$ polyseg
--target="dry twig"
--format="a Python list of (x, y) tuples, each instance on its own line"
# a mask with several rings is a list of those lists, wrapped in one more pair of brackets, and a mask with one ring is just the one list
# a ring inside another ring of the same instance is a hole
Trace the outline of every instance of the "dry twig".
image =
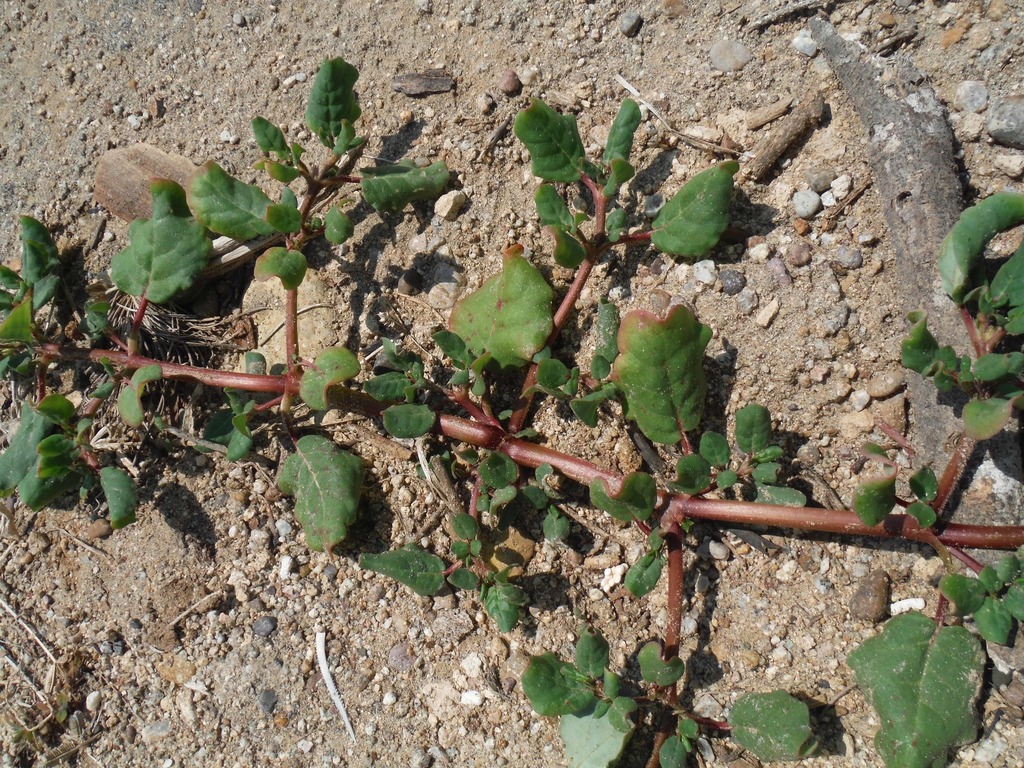
[(810, 127), (818, 125), (824, 106), (824, 101), (820, 92), (815, 91), (812, 95), (806, 96), (788, 117), (779, 123), (769, 136), (764, 139), (754, 151), (755, 155), (754, 159), (746, 165), (742, 173), (744, 177), (753, 181), (760, 181), (769, 174), (776, 162), (786, 150), (803, 136)]

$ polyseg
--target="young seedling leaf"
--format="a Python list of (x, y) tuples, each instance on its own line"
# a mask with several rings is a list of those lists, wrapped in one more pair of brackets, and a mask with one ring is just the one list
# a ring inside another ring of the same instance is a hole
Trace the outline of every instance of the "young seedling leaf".
[(673, 735), (668, 738), (663, 744), (659, 755), (659, 764), (660, 768), (685, 768), (688, 756), (690, 752), (683, 743), (679, 736)]
[(703, 410), (706, 391), (706, 382), (702, 364), (704, 352), (711, 337), (711, 330), (699, 322), (686, 306), (676, 305), (664, 320), (646, 311), (632, 311), (622, 320), (617, 341), (620, 352), (614, 363), (612, 378), (625, 395), (627, 416), (635, 421), (646, 437), (655, 442), (670, 444), (678, 442), (684, 431), (695, 428), (699, 423)]
[(436, 420), (436, 415), (428, 406), (419, 404), (399, 404), (390, 407), (383, 411), (382, 417), (385, 430), (395, 438), (414, 438), (422, 436), (430, 431)]
[(657, 501), (657, 487), (653, 476), (640, 472), (628, 474), (623, 480), (617, 493), (611, 494), (608, 482), (601, 477), (592, 481), (589, 485), (591, 504), (607, 512), (617, 519), (622, 521), (645, 520), (652, 514)]
[(813, 754), (817, 748), (809, 723), (809, 711), (806, 704), (783, 691), (742, 695), (732, 707), (729, 718), (732, 729), (732, 738), (762, 761), (785, 760), (798, 760)]
[(267, 219), (267, 209), (274, 204), (266, 194), (256, 186), (243, 183), (229, 175), (215, 162), (207, 161), (188, 183), (188, 203), (200, 223), (217, 233), (239, 240), (247, 240), (275, 233), (275, 228)]
[(681, 678), (685, 671), (685, 665), (678, 655), (666, 661), (662, 657), (662, 649), (660, 643), (653, 641), (644, 645), (637, 657), (643, 679), (660, 687), (665, 687), (673, 684)]
[(923, 375), (929, 370), (939, 350), (939, 344), (927, 327), (927, 314), (918, 310), (907, 314), (907, 318), (912, 324), (909, 334), (903, 341), (901, 345), (901, 362), (907, 368)]
[(410, 384), (408, 377), (403, 372), (393, 371), (369, 379), (363, 386), (364, 391), (372, 397), (382, 402), (400, 402), (406, 399), (406, 390)]
[(585, 710), (564, 715), (560, 721), (560, 731), (570, 768), (608, 768), (616, 764), (632, 734), (632, 723), (622, 717), (621, 713), (613, 714), (614, 705), (600, 713), (596, 705), (589, 707)]
[(361, 190), (365, 201), (379, 212), (391, 212), (400, 210), (413, 201), (434, 199), (444, 190), (449, 180), (449, 171), (443, 162), (436, 162), (423, 168), (407, 163), (362, 168)]
[(41, 457), (22, 478), (17, 487), (18, 495), (22, 503), (34, 511), (39, 511), (61, 496), (81, 486), (83, 482), (83, 475), (79, 471), (69, 468), (60, 473), (44, 476), (40, 473)]
[(1020, 572), (1021, 564), (1020, 560), (1014, 555), (1006, 555), (996, 563), (995, 568), (999, 581), (1005, 585), (1010, 583), (1015, 580)]
[(514, 461), (505, 454), (500, 452), (491, 452), (479, 468), (480, 479), (490, 488), (499, 489), (512, 485), (518, 477), (518, 468)]
[(768, 409), (758, 404), (752, 403), (737, 411), (735, 418), (736, 441), (739, 448), (748, 455), (753, 454), (764, 449), (768, 444), (771, 432), (771, 418)]
[(137, 297), (146, 296), (151, 302), (164, 303), (191, 286), (206, 265), (211, 249), (204, 227), (191, 218), (183, 189), (172, 181), (158, 180), (151, 184), (152, 216), (149, 220), (135, 220), (129, 228), (130, 246), (113, 257), (110, 273), (111, 279), (120, 290)]
[(487, 613), (495, 622), (501, 632), (510, 632), (519, 621), (519, 609), (527, 603), (527, 596), (521, 588), (513, 584), (499, 582), (494, 584), (484, 584), (481, 588), (481, 599)]
[(1013, 618), (1009, 610), (1002, 600), (989, 596), (984, 599), (982, 606), (974, 612), (973, 617), (979, 633), (986, 641), (1006, 646), (1012, 628)]
[(274, 277), (279, 278), (284, 288), (288, 290), (296, 289), (303, 281), (307, 268), (307, 262), (305, 257), (300, 251), (292, 250), (281, 247), (274, 247), (268, 249), (257, 258), (254, 268), (254, 277), (258, 280), (264, 281)]
[(560, 660), (551, 652), (532, 657), (521, 679), (522, 688), (533, 708), (538, 714), (551, 717), (562, 716), (583, 710), (595, 702), (596, 696), (586, 682), (586, 678), (570, 664)]
[(555, 244), (553, 256), (558, 265), (567, 269), (575, 269), (586, 259), (586, 252), (582, 244), (568, 232), (550, 225), (546, 230), (552, 237)]
[(561, 115), (540, 100), (534, 99), (530, 107), (517, 115), (513, 129), (515, 134), (530, 151), (532, 174), (546, 181), (559, 182), (574, 182), (580, 179), (582, 165), (585, 158), (585, 151), (579, 135), (575, 115)]
[(55, 429), (54, 423), (28, 404), (23, 404), (21, 412), (21, 417), (16, 431), (7, 448), (0, 457), (0, 496), (9, 495), (18, 485), (35, 464), (38, 456), (36, 449), (40, 442)]
[(935, 524), (937, 517), (933, 508), (924, 502), (917, 501), (909, 505), (906, 510), (906, 513), (915, 519), (919, 526), (923, 528), (929, 528)]
[(1024, 304), (1024, 240), (1015, 252), (999, 269), (993, 279), (990, 288), (990, 299), (994, 307), (1002, 307), (1008, 304), (1012, 307), (1018, 307)]
[(278, 126), (261, 117), (256, 117), (251, 122), (253, 132), (257, 144), (265, 155), (275, 153), (282, 157), (290, 157), (290, 150), (284, 135)]
[(301, 215), (291, 200), (268, 206), (266, 210), (266, 221), (276, 231), (280, 233), (294, 233), (299, 231), (301, 227)]
[(30, 298), (26, 298), (12, 309), (0, 325), (0, 341), (31, 344), (33, 340), (32, 329), (32, 302)]
[(677, 463), (677, 478), (674, 485), (685, 494), (697, 494), (708, 489), (711, 483), (711, 467), (707, 460), (698, 454), (691, 454), (681, 457)]
[(608, 238), (610, 242), (615, 243), (619, 241), (626, 226), (627, 215), (625, 209), (621, 208), (615, 208), (608, 213), (606, 219), (606, 229)]
[(21, 275), (25, 282), (33, 291), (33, 308), (38, 309), (53, 297), (57, 284), (56, 272), (60, 265), (57, 248), (48, 229), (39, 221), (29, 216), (21, 216), (20, 221), (20, 236), (22, 247), (22, 260)]
[(1024, 194), (1012, 192), (998, 192), (964, 211), (941, 245), (937, 261), (943, 289), (959, 305), (964, 303), (966, 295), (984, 278), (978, 274), (979, 259), (986, 245), (995, 235), (1012, 227), (1024, 220)]
[(848, 661), (865, 696), (878, 714), (881, 724), (874, 744), (888, 766), (936, 766), (945, 764), (948, 750), (974, 740), (977, 733), (977, 715), (975, 704), (980, 691), (985, 658), (979, 642), (963, 627), (937, 627), (931, 619), (919, 613), (909, 613), (890, 619), (881, 634), (866, 641), (848, 656)]
[(352, 352), (344, 348), (337, 347), (325, 350), (317, 357), (312, 368), (304, 371), (300, 384), (300, 396), (312, 410), (325, 410), (329, 407), (327, 396), (329, 388), (348, 380), (358, 375), (360, 368), (358, 360)]
[(162, 375), (160, 365), (152, 364), (138, 369), (133, 373), (131, 379), (122, 387), (117, 403), (119, 412), (123, 420), (130, 426), (138, 428), (142, 424), (144, 413), (141, 401), (147, 384), (160, 379)]
[(983, 400), (972, 399), (964, 407), (962, 416), (966, 433), (977, 440), (984, 440), (992, 437), (1000, 432), (1012, 416), (1014, 400), (993, 397)]
[(881, 523), (892, 511), (896, 503), (895, 468), (890, 475), (862, 482), (854, 492), (854, 511), (864, 524), (870, 526), (875, 526)]
[(453, 531), (459, 539), (468, 540), (476, 538), (479, 531), (479, 526), (476, 520), (470, 514), (462, 513), (457, 515), (453, 518), (451, 523)]
[(562, 197), (552, 184), (540, 184), (535, 195), (535, 204), (541, 224), (545, 226), (550, 226), (556, 229), (575, 234), (577, 227), (573, 216)]
[(933, 501), (936, 497), (938, 492), (938, 481), (933, 470), (929, 467), (923, 467), (912, 476), (909, 481), (910, 488), (917, 498), (925, 502)]
[(609, 643), (600, 633), (592, 631), (589, 627), (582, 630), (576, 646), (575, 657), (575, 666), (581, 673), (590, 678), (596, 679), (602, 677), (609, 661)]
[(445, 564), (440, 558), (418, 547), (410, 545), (402, 548), (378, 554), (364, 554), (360, 556), (359, 561), (361, 567), (380, 573), (396, 580), (413, 590), (417, 594), (424, 596), (435, 595), (444, 585)]
[(570, 529), (570, 522), (569, 518), (559, 512), (557, 506), (551, 505), (543, 522), (543, 533), (546, 540), (556, 542), (565, 540), (569, 533)]
[(648, 552), (629, 568), (625, 578), (624, 584), (627, 590), (636, 597), (642, 597), (654, 589), (661, 575), (664, 564), (663, 558), (657, 552)]
[(289, 456), (282, 466), (277, 485), (284, 494), (296, 497), (295, 510), (299, 522), (305, 532), (308, 546), (315, 551), (328, 550), (344, 539), (357, 514), (364, 471), (362, 462), (358, 457), (336, 448), (331, 441), (321, 435), (306, 435), (297, 440), (295, 453)]
[(354, 123), (362, 114), (353, 87), (359, 75), (357, 69), (340, 58), (333, 58), (325, 61), (319, 69), (311, 90), (305, 116), (306, 122), (312, 133), (316, 135), (324, 146), (333, 150), (339, 136), (344, 130), (344, 122)]
[(446, 577), (450, 583), (457, 588), (466, 591), (471, 591), (476, 589), (479, 585), (480, 580), (473, 572), (465, 568), (458, 568)]
[(685, 185), (665, 204), (652, 224), (651, 243), (663, 252), (689, 259), (693, 259), (706, 253), (715, 246), (728, 225), (728, 211), (733, 192), (733, 176), (740, 166), (734, 161), (726, 161), (697, 175)]
[(711, 466), (718, 467), (723, 467), (728, 464), (730, 456), (730, 449), (728, 441), (725, 436), (713, 431), (709, 431), (702, 434), (699, 444), (699, 453)]
[(325, 227), (324, 236), (330, 242), (336, 245), (344, 244), (352, 235), (354, 231), (354, 225), (346, 214), (340, 211), (337, 207), (333, 207), (327, 213), (325, 219)]
[(602, 159), (605, 164), (610, 164), (614, 160), (628, 161), (632, 148), (634, 134), (642, 119), (642, 115), (638, 104), (630, 99), (625, 99), (622, 104), (611, 126)]
[(1003, 598), (1003, 601), (1010, 613), (1018, 622), (1024, 621), (1024, 584), (1017, 582), (1010, 586)]
[(527, 364), (544, 346), (553, 326), (551, 308), (553, 292), (541, 273), (528, 261), (520, 255), (522, 248), (517, 246), (507, 250), (504, 256), (502, 273), (489, 278), (479, 289), (457, 302), (449, 321), (449, 328), (459, 335), (477, 356), (489, 353), (500, 367), (520, 367)]
[(109, 511), (109, 521), (112, 529), (120, 529), (136, 521), (136, 510), (138, 502), (137, 493), (134, 482), (124, 470), (116, 467), (104, 467), (100, 472), (100, 484), (107, 502)]

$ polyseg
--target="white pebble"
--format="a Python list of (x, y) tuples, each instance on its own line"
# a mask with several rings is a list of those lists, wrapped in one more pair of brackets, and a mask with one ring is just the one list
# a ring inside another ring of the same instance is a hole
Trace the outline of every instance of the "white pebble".
[(287, 538), (291, 533), (293, 529), (291, 524), (286, 520), (282, 518), (276, 519), (275, 525), (279, 538)]
[(800, 30), (792, 41), (792, 47), (802, 54), (812, 59), (818, 53), (818, 47), (809, 30), (805, 28)]
[(470, 690), (463, 693), (460, 700), (461, 704), (475, 707), (480, 706), (483, 702), (483, 697), (480, 691), (474, 690)]
[(293, 557), (286, 555), (281, 558), (279, 572), (279, 577), (283, 579), (287, 578), (290, 575), (294, 561)]
[(385, 707), (393, 705), (397, 701), (397, 697), (394, 693), (389, 691), (390, 692), (386, 692), (382, 698), (382, 703)]
[(870, 396), (864, 389), (858, 389), (853, 392), (850, 397), (850, 404), (854, 411), (859, 412), (864, 410), (870, 402)]
[(925, 600), (922, 598), (907, 598), (890, 603), (890, 612), (891, 616), (895, 616), (915, 610), (919, 611), (923, 611), (925, 607)]
[(87, 696), (85, 704), (88, 712), (95, 712), (99, 709), (102, 699), (102, 695), (100, 691), (92, 691)]
[(617, 585), (621, 583), (628, 568), (627, 564), (623, 563), (607, 569), (605, 569), (603, 578), (600, 583), (601, 589), (607, 593), (614, 589)]

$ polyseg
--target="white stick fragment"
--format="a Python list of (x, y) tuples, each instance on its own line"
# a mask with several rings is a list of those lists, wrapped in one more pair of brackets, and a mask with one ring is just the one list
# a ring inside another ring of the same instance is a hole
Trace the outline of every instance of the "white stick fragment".
[(341, 715), (352, 742), (356, 743), (356, 736), (343, 702), (337, 690), (329, 669), (326, 654), (326, 632), (317, 632), (316, 637), (316, 646), (318, 662), (322, 677), (332, 700)]

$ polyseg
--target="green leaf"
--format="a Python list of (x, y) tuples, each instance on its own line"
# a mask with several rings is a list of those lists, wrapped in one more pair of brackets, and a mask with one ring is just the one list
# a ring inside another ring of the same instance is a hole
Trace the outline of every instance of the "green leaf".
[(480, 479), (490, 488), (498, 489), (507, 487), (513, 484), (518, 476), (518, 468), (514, 461), (504, 453), (498, 452), (491, 452), (479, 468)]
[(136, 510), (138, 502), (137, 494), (134, 482), (124, 470), (114, 467), (106, 467), (100, 470), (100, 483), (108, 505), (111, 528), (117, 529), (125, 527), (136, 520)]
[(20, 421), (17, 429), (7, 448), (0, 457), (0, 495), (7, 495), (14, 490), (35, 464), (38, 456), (36, 449), (40, 442), (55, 430), (53, 422), (27, 403), (22, 406)]
[(471, 571), (465, 568), (459, 568), (448, 575), (447, 580), (454, 586), (465, 591), (471, 591), (476, 589), (479, 585), (479, 578)]
[(601, 403), (616, 396), (617, 389), (613, 384), (606, 383), (584, 396), (570, 401), (570, 408), (575, 415), (588, 426), (593, 428), (597, 426), (598, 420), (598, 408)]
[(296, 289), (303, 281), (307, 268), (307, 262), (305, 257), (300, 251), (292, 250), (281, 247), (274, 247), (266, 250), (256, 259), (254, 270), (254, 276), (257, 280), (264, 281), (272, 277), (279, 278), (284, 288), (288, 290)]
[(944, 766), (949, 749), (973, 741), (977, 734), (977, 715), (975, 704), (980, 690), (985, 658), (978, 641), (963, 627), (937, 627), (932, 620), (919, 613), (909, 613), (890, 619), (881, 634), (866, 641), (847, 657), (864, 694), (879, 716), (881, 724), (874, 743), (887, 766)]
[(625, 210), (621, 208), (615, 208), (608, 213), (606, 217), (606, 230), (609, 241), (616, 244), (620, 239), (626, 224), (627, 215)]
[(558, 508), (553, 505), (551, 505), (543, 522), (543, 533), (546, 540), (555, 542), (562, 541), (568, 536), (570, 529), (570, 522), (569, 518), (559, 512)]
[(352, 235), (354, 231), (354, 226), (348, 216), (342, 212), (336, 207), (329, 210), (325, 218), (325, 227), (324, 236), (330, 242), (336, 245), (344, 244)]
[(1010, 586), (1010, 587), (1003, 599), (1003, 602), (1010, 614), (1018, 621), (1024, 621), (1024, 585), (1018, 582)]
[[(274, 161), (268, 160), (264, 160), (257, 163), (255, 167), (265, 169), (270, 177), (285, 184), (289, 183), (301, 175), (300, 171), (296, 168)], [(273, 223), (270, 219), (268, 215), (268, 223)], [(293, 230), (281, 230), (284, 231), (295, 231)], [(282, 196), (286, 196), (285, 191)]]
[(1013, 401), (1001, 398), (992, 397), (984, 400), (971, 399), (964, 407), (962, 415), (965, 433), (977, 440), (982, 440), (990, 438), (999, 433), (1011, 418), (1013, 409)]
[(145, 296), (152, 302), (163, 303), (191, 287), (206, 265), (211, 249), (204, 227), (191, 218), (183, 189), (172, 181), (158, 180), (151, 184), (152, 215), (150, 219), (133, 221), (129, 230), (131, 244), (113, 258), (110, 273), (111, 279), (120, 290), (137, 297)]
[[(734, 485), (738, 482), (738, 476), (736, 472), (732, 470), (720, 470), (715, 477), (715, 481), (719, 489), (723, 489), (728, 488)], [(804, 504), (798, 504), (794, 506), (804, 506)], [(776, 502), (768, 502), (772, 504)]]
[(751, 475), (755, 482), (770, 485), (775, 485), (778, 481), (777, 475), (781, 468), (781, 465), (775, 462), (770, 462), (759, 464), (754, 467)]
[(620, 186), (635, 176), (635, 169), (630, 163), (623, 159), (613, 159), (609, 165), (609, 169), (608, 180), (603, 190), (603, 194), (609, 197), (613, 197)]
[(631, 151), (635, 132), (641, 121), (642, 115), (638, 104), (630, 99), (625, 99), (622, 104), (611, 126), (603, 157), (603, 163), (608, 164), (617, 159), (628, 161)]
[(313, 84), (305, 116), (306, 123), (310, 129), (327, 149), (333, 149), (339, 136), (344, 130), (344, 120), (353, 123), (360, 117), (361, 112), (353, 87), (359, 75), (357, 69), (340, 58), (333, 58), (325, 61), (319, 70)]
[(1000, 579), (996, 569), (991, 566), (985, 566), (977, 575), (978, 582), (992, 595), (1000, 591), (1005, 584)]
[(575, 234), (577, 227), (575, 220), (562, 197), (552, 184), (541, 184), (535, 194), (535, 204), (542, 226), (548, 226)]
[(527, 603), (527, 597), (524, 591), (516, 585), (501, 582), (494, 584), (484, 584), (481, 588), (481, 599), (488, 614), (495, 622), (501, 632), (510, 632), (518, 622), (520, 607)]
[(308, 546), (315, 551), (328, 550), (344, 539), (357, 514), (364, 471), (362, 462), (358, 457), (336, 448), (331, 441), (321, 435), (305, 435), (296, 442), (296, 452), (286, 459), (279, 474), (278, 485), (282, 493), (296, 497), (296, 516), (305, 532)]
[(408, 377), (403, 372), (393, 371), (372, 378), (365, 382), (363, 388), (366, 393), (379, 401), (386, 402), (399, 402), (405, 400), (405, 393), (410, 384)]
[(1014, 555), (1006, 555), (996, 563), (995, 568), (998, 578), (1003, 585), (1008, 584), (1015, 580), (1020, 572), (1021, 564), (1019, 559)]
[(732, 707), (729, 718), (732, 738), (762, 761), (802, 759), (814, 753), (817, 748), (809, 723), (809, 711), (806, 704), (782, 690), (769, 693), (754, 693), (741, 696)]
[(602, 677), (609, 661), (609, 645), (607, 641), (600, 633), (592, 631), (588, 628), (584, 628), (581, 632), (579, 641), (577, 642), (575, 654), (575, 667), (586, 676), (595, 679)]
[(931, 502), (936, 498), (938, 491), (938, 482), (934, 473), (930, 467), (923, 467), (912, 476), (909, 481), (910, 488), (917, 498), (925, 502)]
[(14, 307), (0, 325), (0, 341), (25, 343), (29, 344), (33, 342), (32, 327), (32, 300), (27, 298)]
[(716, 432), (709, 431), (702, 434), (699, 445), (699, 454), (711, 465), (717, 467), (723, 467), (728, 465), (730, 454), (730, 448), (729, 443), (726, 437)]
[(380, 573), (396, 580), (408, 587), (421, 596), (430, 596), (440, 591), (444, 585), (445, 564), (440, 558), (416, 546), (409, 545), (400, 549), (377, 554), (362, 554), (359, 559), (360, 567)]
[(190, 180), (188, 186), (188, 203), (200, 223), (217, 233), (239, 240), (247, 240), (275, 233), (277, 229), (266, 220), (268, 208), (274, 204), (261, 189), (253, 185), (246, 184), (232, 177), (213, 161), (208, 161)]
[(663, 743), (659, 756), (659, 764), (660, 768), (685, 768), (687, 759), (690, 751), (684, 745), (678, 736), (672, 735)]
[(300, 384), (300, 397), (313, 410), (328, 410), (327, 392), (332, 387), (358, 375), (360, 368), (358, 360), (352, 352), (345, 348), (335, 347), (323, 351), (316, 359), (313, 367), (304, 371)]
[(685, 667), (683, 662), (677, 655), (666, 661), (662, 656), (662, 649), (660, 643), (653, 641), (644, 645), (637, 657), (643, 679), (660, 687), (665, 687), (673, 684), (683, 677)]
[(978, 275), (978, 261), (986, 245), (995, 235), (1012, 227), (1024, 220), (1024, 194), (1011, 192), (998, 192), (964, 211), (941, 245), (937, 261), (943, 288), (948, 295), (959, 305), (964, 303), (967, 294), (984, 278)]
[(1001, 307), (1008, 304), (1012, 307), (1018, 307), (1024, 304), (1024, 240), (1015, 252), (999, 269), (991, 282), (990, 291), (990, 299), (994, 307)]
[(557, 396), (565, 396), (561, 389), (568, 383), (570, 376), (570, 371), (560, 360), (553, 358), (545, 358), (539, 362), (536, 377), (537, 385), (541, 390)]
[(962, 616), (970, 615), (980, 608), (986, 596), (986, 591), (984, 587), (976, 578), (972, 578), (959, 574), (945, 574), (941, 579), (939, 585), (940, 591), (954, 605), (956, 614)]
[(57, 284), (56, 273), (60, 265), (57, 248), (48, 229), (39, 221), (29, 216), (21, 216), (20, 221), (20, 236), (22, 247), (22, 260), (21, 275), (25, 282), (33, 291), (33, 308), (38, 309), (53, 297)]
[(479, 531), (479, 526), (477, 522), (471, 515), (465, 513), (461, 513), (452, 518), (452, 528), (456, 536), (460, 539), (468, 540), (476, 538)]
[(1016, 362), (1016, 358), (1008, 354), (1001, 354), (989, 353), (975, 360), (972, 367), (972, 373), (975, 379), (982, 381), (994, 381), (1006, 375), (1010, 370), (1012, 365)]
[(278, 126), (261, 117), (257, 117), (250, 121), (256, 142), (264, 154), (269, 154), (273, 152), (286, 157), (290, 155), (290, 150), (284, 135)]
[(570, 768), (609, 768), (617, 763), (632, 733), (632, 723), (627, 724), (628, 730), (624, 730), (621, 714), (616, 718), (611, 708), (599, 713), (597, 705), (593, 705), (584, 710), (564, 715), (560, 721), (560, 730)]
[(449, 183), (449, 171), (443, 162), (436, 162), (426, 167), (420, 168), (410, 163), (363, 168), (362, 173), (361, 189), (365, 201), (379, 212), (399, 211), (411, 202), (436, 198)]
[(894, 468), (892, 473), (882, 477), (865, 481), (859, 484), (854, 494), (854, 511), (864, 524), (870, 526), (875, 526), (881, 523), (892, 511), (896, 503), (896, 487), (895, 482), (896, 472)]
[(53, 393), (43, 398), (36, 406), (39, 413), (53, 423), (57, 425), (68, 426), (75, 413), (75, 407), (67, 398), (60, 394)]
[(138, 369), (133, 373), (131, 379), (122, 387), (117, 403), (119, 412), (122, 418), (129, 426), (136, 427), (141, 426), (143, 419), (143, 409), (141, 401), (147, 384), (160, 379), (163, 375), (160, 366), (156, 364), (151, 364)]
[(627, 590), (636, 597), (642, 597), (654, 589), (662, 573), (664, 561), (657, 552), (648, 552), (629, 568), (625, 578), (624, 584)]
[(45, 507), (52, 501), (81, 486), (83, 481), (83, 475), (76, 470), (68, 469), (61, 473), (44, 477), (39, 474), (41, 458), (22, 478), (17, 487), (18, 495), (22, 503), (34, 511), (38, 511)]
[(1012, 628), (1013, 618), (1005, 604), (999, 599), (990, 596), (985, 598), (982, 605), (974, 613), (973, 617), (979, 632), (986, 641), (1006, 646)]
[(681, 457), (677, 463), (677, 478), (674, 485), (684, 493), (689, 494), (697, 494), (707, 489), (711, 484), (711, 467), (707, 460), (698, 454), (691, 454)]
[(521, 248), (514, 247), (507, 250), (504, 256), (502, 273), (489, 278), (479, 289), (457, 302), (449, 321), (449, 328), (460, 336), (478, 357), (488, 352), (501, 367), (520, 367), (530, 362), (533, 356), (544, 347), (553, 326), (551, 308), (553, 292), (541, 273), (528, 261), (520, 256)]
[(530, 107), (517, 115), (513, 129), (515, 134), (530, 152), (532, 174), (546, 181), (561, 182), (579, 181), (585, 153), (577, 128), (576, 118), (571, 115), (561, 115), (540, 100), (534, 98)]
[(635, 519), (643, 521), (650, 517), (657, 502), (657, 484), (652, 476), (642, 472), (635, 472), (624, 477), (617, 493), (611, 494), (608, 482), (603, 478), (598, 478), (592, 481), (589, 486), (591, 503), (619, 520), (628, 521)]
[(762, 450), (767, 446), (771, 433), (771, 418), (768, 409), (761, 405), (752, 403), (738, 410), (735, 417), (736, 442), (739, 448), (748, 455)]
[(575, 269), (586, 259), (586, 251), (581, 243), (569, 233), (554, 226), (546, 227), (547, 232), (551, 235), (555, 243), (553, 257), (558, 265), (567, 269)]
[(626, 315), (621, 324), (618, 335), (619, 356), (615, 360), (612, 378), (625, 395), (627, 416), (635, 421), (646, 437), (655, 442), (670, 444), (680, 441), (683, 431), (697, 427), (702, 414), (707, 386), (702, 365), (703, 355), (711, 336), (711, 329), (699, 322), (686, 306), (676, 305), (664, 320), (647, 311), (633, 311)]
[(935, 524), (937, 517), (933, 508), (925, 503), (918, 501), (909, 505), (906, 510), (906, 514), (911, 515), (922, 528), (929, 528)]
[(267, 222), (276, 231), (280, 233), (293, 233), (298, 232), (301, 228), (301, 215), (295, 207), (287, 202), (277, 204), (273, 204), (267, 207), (266, 212), (266, 218)]
[(581, 674), (569, 663), (561, 661), (551, 652), (538, 656), (533, 656), (521, 679), (522, 687), (534, 710), (539, 714), (550, 717), (567, 715), (585, 709), (594, 703), (597, 698)]
[(697, 175), (685, 185), (665, 204), (652, 224), (651, 241), (654, 246), (663, 252), (692, 259), (704, 254), (715, 246), (728, 225), (728, 212), (733, 192), (733, 176), (740, 166), (734, 161), (726, 161)]
[(391, 406), (382, 412), (384, 429), (392, 436), (398, 438), (416, 438), (428, 433), (436, 422), (436, 415), (428, 406), (419, 404), (401, 404)]
[(939, 350), (939, 344), (927, 327), (927, 314), (920, 311), (909, 312), (907, 318), (912, 324), (909, 334), (903, 341), (901, 345), (901, 362), (904, 367), (923, 375), (929, 370)]

